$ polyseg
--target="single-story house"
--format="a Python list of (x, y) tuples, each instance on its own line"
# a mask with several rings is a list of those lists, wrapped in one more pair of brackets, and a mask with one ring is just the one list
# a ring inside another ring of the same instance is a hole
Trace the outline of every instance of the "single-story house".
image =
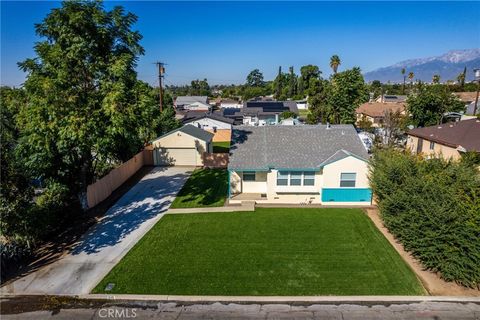
[(253, 200), (259, 203), (276, 203), (280, 204), (295, 203), (300, 204), (367, 205), (371, 204), (372, 195), (368, 180), (368, 154), (352, 125), (305, 125), (301, 126), (248, 126), (234, 127), (230, 151), (230, 161), (228, 166), (229, 178), (229, 203), (238, 203), (244, 200)]
[(261, 126), (268, 125), (275, 125), (279, 123), (280, 119), (280, 115), (285, 111), (290, 111), (298, 114), (298, 110), (297, 105), (295, 101), (246, 101), (241, 111), (243, 118), (243, 125)]
[[(459, 98), (459, 99), (465, 103), (466, 111), (465, 110), (465, 115), (474, 115), (475, 104), (476, 100), (476, 92), (454, 92), (456, 93), (452, 93)], [(480, 100), (477, 107), (476, 114), (480, 114)]]
[(166, 166), (170, 165), (177, 166), (203, 166), (203, 157), (204, 153), (212, 153), (213, 151), (212, 141), (214, 134), (199, 128), (190, 124), (184, 126), (169, 132), (157, 138), (151, 142), (153, 149), (153, 155), (154, 165), (159, 166)]
[(364, 119), (372, 123), (372, 127), (381, 127), (384, 121), (386, 112), (388, 111), (395, 112), (399, 111), (401, 114), (405, 114), (405, 105), (403, 102), (397, 103), (386, 103), (372, 102), (368, 102), (360, 105), (356, 110), (356, 115), (357, 123)]
[(309, 109), (308, 99), (304, 99), (302, 100), (296, 100), (297, 108), (300, 110), (305, 110)]
[(203, 110), (208, 111), (211, 107), (208, 102), (208, 97), (206, 96), (178, 96), (175, 100), (175, 101), (174, 105), (177, 110)]
[(471, 151), (480, 153), (480, 119), (471, 119), (457, 122), (449, 122), (444, 124), (421, 128), (412, 129), (407, 132), (408, 137), (406, 147), (415, 154), (423, 154), (427, 156), (440, 156), (449, 159), (457, 160), (466, 152)]
[(236, 100), (230, 99), (221, 99), (219, 103), (219, 107), (222, 108), (242, 108), (243, 106), (244, 105), (240, 102)]
[(407, 98), (407, 96), (405, 95), (395, 95), (381, 94), (375, 101), (375, 102), (382, 103), (397, 103), (406, 102)]
[(231, 141), (231, 133), (232, 127), (234, 120), (222, 116), (218, 114), (212, 113), (207, 113), (193, 112), (189, 111), (182, 120), (183, 123), (193, 125), (199, 128), (210, 132), (214, 134), (213, 140), (211, 140), (215, 142), (220, 141)]
[(298, 118), (288, 117), (290, 118), (283, 119), (277, 124), (281, 125), (303, 125), (303, 124)]

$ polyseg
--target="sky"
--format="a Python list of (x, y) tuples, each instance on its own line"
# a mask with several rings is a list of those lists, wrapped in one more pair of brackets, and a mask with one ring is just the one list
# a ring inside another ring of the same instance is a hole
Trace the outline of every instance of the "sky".
[[(188, 84), (193, 79), (207, 78), (210, 84), (244, 83), (248, 72), (257, 68), (262, 71), (266, 80), (274, 79), (280, 65), (286, 72), (291, 65), (297, 73), (302, 65), (317, 64), (325, 77), (330, 74), (329, 60), (332, 54), (338, 54), (343, 62), (339, 70), (358, 66), (365, 72), (393, 64), (402, 60), (440, 55), (450, 50), (480, 47), (480, 2), (257, 2), (211, 2), (107, 1), (104, 6), (108, 10), (119, 4), (139, 17), (134, 27), (144, 36), (140, 44), (145, 48), (145, 55), (139, 58), (137, 69), (139, 78), (152, 84), (157, 84), (155, 61), (166, 62), (165, 84)], [(36, 56), (32, 46), (41, 39), (35, 35), (34, 24), (41, 22), (51, 9), (60, 6), (60, 2), (50, 1), (1, 1), (1, 50), (0, 79), (2, 85), (19, 86), (24, 82), (25, 74), (17, 68), (17, 62)]]

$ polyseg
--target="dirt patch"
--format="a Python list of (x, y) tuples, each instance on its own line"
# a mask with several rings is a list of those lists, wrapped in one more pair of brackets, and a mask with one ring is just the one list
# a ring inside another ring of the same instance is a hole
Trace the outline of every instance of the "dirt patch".
[(106, 199), (93, 208), (80, 215), (75, 215), (69, 223), (68, 227), (54, 238), (39, 245), (35, 250), (33, 255), (29, 259), (25, 259), (18, 267), (15, 271), (7, 275), (7, 279), (1, 286), (5, 285), (19, 278), (27, 275), (37, 270), (58, 260), (66, 254), (77, 242), (82, 235), (91, 227), (98, 222), (113, 205), (127, 192), (144, 177), (147, 173), (151, 171), (153, 167), (147, 166), (142, 168), (122, 185), (118, 188)]
[(395, 239), (395, 238), (384, 225), (381, 219), (377, 208), (370, 208), (365, 209), (369, 217), (386, 238), (416, 274), (430, 295), (447, 296), (480, 296), (480, 290), (472, 289), (464, 287), (453, 282), (448, 282), (442, 279), (439, 274), (431, 271), (425, 270), (421, 262), (404, 249), (403, 245)]

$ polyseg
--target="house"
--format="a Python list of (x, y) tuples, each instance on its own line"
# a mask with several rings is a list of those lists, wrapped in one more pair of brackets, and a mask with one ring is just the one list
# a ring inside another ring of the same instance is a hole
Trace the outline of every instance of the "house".
[(309, 109), (308, 99), (303, 99), (305, 100), (298, 100), (296, 101), (297, 107), (300, 110), (305, 110)]
[[(465, 103), (466, 110), (465, 113), (467, 115), (474, 115), (475, 104), (476, 100), (476, 92), (454, 92), (456, 93), (452, 93), (459, 98), (459, 99)], [(480, 102), (478, 102), (477, 111), (476, 109), (476, 114), (480, 114)]]
[(290, 118), (283, 119), (277, 124), (281, 125), (303, 125), (303, 124), (298, 118), (288, 117)]
[(248, 126), (234, 127), (230, 151), (230, 161), (228, 166), (229, 178), (229, 202), (234, 204), (248, 199), (259, 203), (297, 204), (370, 205), (372, 193), (368, 181), (368, 154), (352, 125), (304, 125), (302, 126)]
[(224, 117), (220, 114), (200, 112), (196, 112), (188, 111), (182, 121), (183, 124), (189, 124), (210, 132), (214, 134), (212, 141), (214, 142), (221, 141), (231, 141), (231, 133), (232, 127), (234, 120)]
[(241, 111), (243, 118), (243, 125), (249, 125), (256, 126), (273, 125), (278, 124), (280, 120), (280, 114), (286, 111), (290, 111), (298, 114), (298, 110), (297, 105), (295, 101), (246, 101)]
[(177, 110), (199, 110), (206, 111), (210, 110), (211, 107), (208, 102), (208, 97), (206, 96), (178, 96), (175, 101), (174, 105)]
[(407, 96), (405, 95), (395, 95), (381, 94), (375, 101), (375, 102), (380, 103), (399, 103), (406, 102), (407, 98)]
[(178, 166), (203, 166), (203, 159), (204, 153), (212, 153), (213, 150), (212, 141), (214, 134), (189, 124), (169, 132), (157, 138), (151, 142), (153, 149), (153, 155), (154, 165), (159, 166), (165, 166), (169, 165)]
[(243, 106), (244, 105), (240, 102), (236, 100), (230, 99), (221, 99), (219, 103), (219, 107), (222, 108), (242, 108)]
[(386, 112), (388, 111), (395, 112), (399, 111), (401, 114), (405, 114), (405, 105), (403, 102), (397, 103), (386, 103), (372, 102), (368, 102), (359, 106), (356, 110), (357, 125), (361, 120), (366, 120), (372, 123), (372, 127), (381, 127), (384, 121)]
[(415, 154), (423, 154), (427, 156), (441, 156), (447, 159), (457, 160), (466, 152), (471, 151), (480, 153), (480, 119), (471, 119), (467, 120), (447, 123), (428, 127), (412, 129), (407, 132), (408, 137), (406, 147)]

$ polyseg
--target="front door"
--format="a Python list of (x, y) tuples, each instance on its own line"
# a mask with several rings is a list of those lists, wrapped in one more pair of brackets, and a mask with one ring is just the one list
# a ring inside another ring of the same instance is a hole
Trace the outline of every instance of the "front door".
[(423, 146), (423, 140), (422, 138), (418, 138), (417, 148), (416, 152), (417, 150), (417, 154), (422, 152)]

